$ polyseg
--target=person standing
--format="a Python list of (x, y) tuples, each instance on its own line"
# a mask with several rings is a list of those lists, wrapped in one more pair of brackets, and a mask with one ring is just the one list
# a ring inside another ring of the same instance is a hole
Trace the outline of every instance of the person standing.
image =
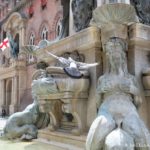
[(2, 109), (2, 117), (3, 119), (6, 115), (6, 110), (4, 109)]

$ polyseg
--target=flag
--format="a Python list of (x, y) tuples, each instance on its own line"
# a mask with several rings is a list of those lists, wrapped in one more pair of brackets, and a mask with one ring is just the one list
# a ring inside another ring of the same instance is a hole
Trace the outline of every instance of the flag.
[(3, 52), (6, 48), (10, 47), (8, 38), (5, 38), (0, 44), (0, 48)]

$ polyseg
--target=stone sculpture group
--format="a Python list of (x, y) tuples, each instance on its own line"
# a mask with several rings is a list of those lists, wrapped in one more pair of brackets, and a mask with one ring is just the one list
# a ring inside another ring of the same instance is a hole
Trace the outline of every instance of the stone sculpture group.
[[(91, 127), (88, 134), (86, 144), (86, 150), (102, 150), (100, 149), (110, 150), (114, 149), (121, 150), (133, 150), (137, 149), (144, 150), (150, 150), (150, 133), (139, 116), (137, 110), (142, 102), (141, 92), (140, 87), (135, 77), (128, 72), (127, 65), (127, 59), (126, 55), (127, 45), (126, 41), (115, 34), (116, 36), (107, 37), (104, 41), (102, 37), (103, 47), (103, 51), (105, 55), (106, 65), (106, 70), (103, 75), (99, 77), (97, 87), (97, 102), (98, 114)], [(85, 118), (81, 117), (81, 109), (78, 109), (79, 104), (84, 107), (85, 103), (85, 99), (87, 99), (88, 91), (90, 85), (88, 73), (88, 68), (98, 65), (97, 63), (91, 64), (87, 64), (82, 62), (78, 62), (71, 58), (71, 57), (67, 59), (62, 57), (58, 57), (50, 53), (49, 54), (59, 60), (63, 67), (48, 67), (44, 70), (38, 70), (37, 74), (39, 73), (38, 78), (35, 77), (32, 83), (32, 92), (34, 100), (33, 104), (29, 105), (24, 111), (13, 114), (8, 120), (4, 129), (4, 134), (8, 139), (19, 138), (29, 140), (37, 137), (38, 128), (43, 128), (47, 126), (51, 131), (57, 129), (60, 125), (63, 113), (71, 114), (77, 121), (77, 129), (72, 132), (79, 136), (84, 130), (83, 124)], [(114, 27), (136, 21), (135, 10), (127, 5), (121, 5), (117, 5), (122, 16), (117, 11), (116, 16), (114, 12), (115, 5), (107, 6), (99, 9), (95, 14), (93, 23), (99, 21), (99, 27), (103, 27), (107, 24)], [(88, 26), (92, 16), (93, 0), (86, 1), (82, 0), (78, 1), (74, 0), (72, 2), (72, 8), (75, 28), (77, 32)], [(46, 41), (42, 41), (41, 45), (45, 47), (50, 44)], [(30, 46), (30, 50), (40, 48), (40, 46), (34, 48)], [(141, 11), (139, 16), (143, 17), (142, 12)], [(83, 9), (84, 13), (78, 13)], [(106, 18), (104, 13), (109, 14)], [(146, 19), (148, 25), (150, 20)], [(124, 13), (122, 13), (122, 8), (124, 8)], [(127, 12), (131, 12), (130, 16)], [(79, 78), (76, 80), (71, 78)], [(126, 14), (126, 17), (121, 17)], [(105, 8), (107, 8), (106, 13)]]
[[(78, 109), (72, 110), (72, 102), (75, 101), (73, 105), (76, 105), (77, 98), (79, 97), (80, 105), (84, 105), (85, 101), (85, 97), (84, 98), (80, 97), (80, 93), (87, 93), (89, 86), (89, 81), (87, 73), (87, 69), (95, 66), (99, 63), (89, 64), (75, 61), (70, 56), (70, 60), (62, 57), (59, 57), (50, 53), (49, 53), (60, 61), (63, 67), (50, 67), (44, 66), (47, 68), (39, 69), (35, 72), (33, 76), (32, 87), (32, 95), (35, 101), (30, 105), (22, 112), (18, 112), (9, 117), (9, 118), (4, 129), (4, 136), (10, 139), (20, 138), (23, 140), (29, 140), (37, 138), (38, 130), (39, 129), (47, 127), (51, 131), (53, 131), (60, 127), (60, 122), (62, 118), (63, 113), (66, 113), (74, 116), (71, 116), (77, 119), (77, 128), (71, 131), (74, 134), (80, 134), (84, 130), (82, 126), (83, 124), (83, 118), (80, 118), (79, 112), (82, 112)], [(65, 69), (70, 72), (67, 74), (65, 73)], [(78, 73), (82, 75), (79, 78)], [(70, 102), (69, 103), (70, 99), (74, 99)], [(69, 73), (73, 73), (70, 76)], [(78, 78), (78, 81), (75, 79)]]

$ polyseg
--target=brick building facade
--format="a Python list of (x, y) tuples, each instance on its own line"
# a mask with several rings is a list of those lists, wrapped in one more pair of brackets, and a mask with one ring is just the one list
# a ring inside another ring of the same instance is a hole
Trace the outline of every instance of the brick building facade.
[[(0, 107), (6, 109), (8, 114), (24, 109), (28, 104), (32, 102), (31, 89), (32, 75), (35, 69), (36, 63), (36, 57), (31, 54), (25, 54), (24, 66), (18, 66), (20, 62), (18, 61), (22, 61), (22, 51), (23, 53), (22, 47), (25, 45), (38, 45), (39, 42), (44, 39), (51, 41), (55, 39), (59, 36), (61, 29), (61, 22), (63, 18), (63, 8), (61, 0), (9, 0), (11, 1), (4, 0), (0, 0), (0, 43), (6, 38), (8, 31), (12, 35), (13, 39), (17, 40), (19, 47), (19, 51), (18, 58), (14, 59), (11, 54), (11, 49), (7, 48), (5, 51), (1, 51), (1, 56), (0, 71), (2, 75), (4, 73), (3, 78), (1, 75), (0, 80), (4, 83), (0, 85), (2, 89), (1, 93), (3, 93), (3, 98), (1, 98)], [(16, 72), (12, 77), (11, 75), (13, 71), (9, 73), (8, 69), (12, 68), (13, 63), (17, 63), (14, 69)], [(16, 86), (16, 91), (17, 95), (15, 97), (14, 87), (12, 78), (17, 76), (16, 82), (17, 88)], [(21, 74), (16, 68), (17, 66), (25, 69)], [(11, 111), (9, 107), (15, 107)], [(13, 101), (17, 101), (14, 105)], [(16, 98), (18, 100), (12, 100)], [(6, 77), (6, 73), (7, 75), (9, 77)], [(10, 80), (10, 84), (9, 81), (6, 80)], [(5, 74), (4, 72), (5, 69)], [(8, 84), (8, 88), (7, 85)]]

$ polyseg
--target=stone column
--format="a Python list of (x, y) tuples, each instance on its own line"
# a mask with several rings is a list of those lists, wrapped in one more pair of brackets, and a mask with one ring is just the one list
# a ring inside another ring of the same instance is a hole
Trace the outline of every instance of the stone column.
[(12, 99), (11, 104), (9, 108), (9, 110), (10, 114), (11, 114), (17, 111), (18, 99), (18, 77), (16, 76), (15, 75), (12, 79)]
[(31, 79), (32, 78), (28, 78), (29, 81), (27, 81), (27, 72), (25, 67), (24, 69), (19, 71), (18, 74), (18, 108), (20, 112), (28, 103), (29, 105), (29, 102), (32, 102), (31, 98), (30, 96), (30, 100), (27, 100), (28, 102), (25, 102), (24, 105), (21, 105), (22, 102), (28, 97), (27, 94), (28, 94), (27, 91), (27, 85), (30, 85), (26, 82), (32, 82), (30, 81)]
[(1, 97), (0, 104), (0, 112), (2, 112), (2, 108), (5, 107), (5, 83), (3, 79), (1, 80), (0, 81), (0, 93)]
[(14, 105), (17, 105), (18, 97), (18, 85), (17, 87), (18, 83), (18, 76), (16, 76), (13, 78), (14, 86), (13, 84), (14, 90), (13, 97), (14, 101)]
[(19, 38), (20, 42), (20, 47), (21, 47), (26, 44), (23, 42), (25, 42), (25, 38), (24, 34), (25, 32), (25, 28), (23, 24), (20, 30), (20, 35), (19, 33), (20, 39)]

